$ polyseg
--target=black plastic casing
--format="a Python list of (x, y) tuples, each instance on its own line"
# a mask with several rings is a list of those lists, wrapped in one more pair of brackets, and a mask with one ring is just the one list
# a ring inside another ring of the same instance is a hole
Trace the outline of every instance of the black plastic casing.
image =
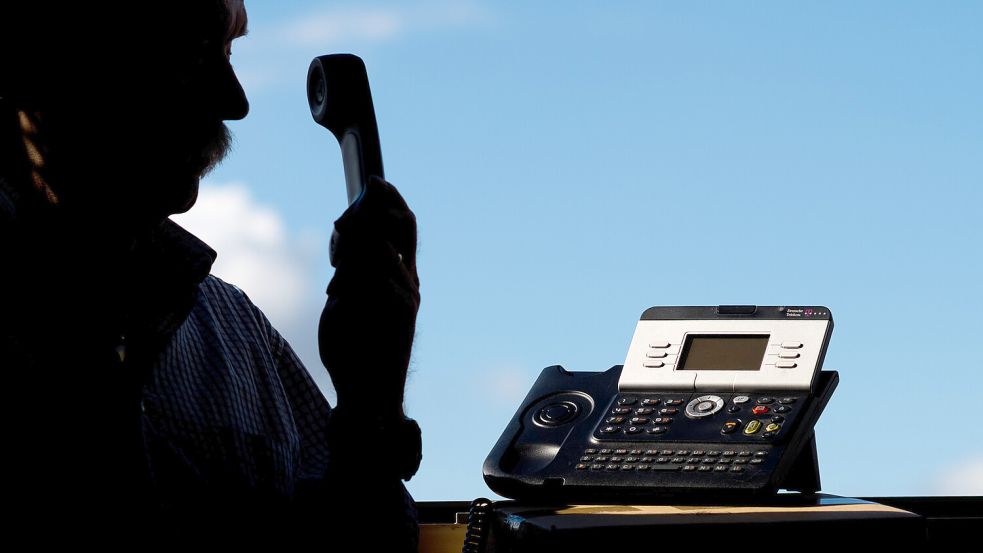
[[(637, 393), (618, 392), (621, 364), (602, 372), (568, 372), (560, 366), (545, 367), (485, 461), (482, 474), (489, 487), (500, 495), (518, 500), (553, 503), (626, 502), (661, 502), (668, 498), (728, 498), (771, 497), (780, 489), (812, 493), (820, 490), (814, 427), (838, 383), (838, 372), (817, 370), (811, 391), (773, 391), (737, 390), (753, 398), (795, 396), (794, 417), (790, 417), (785, 428), (773, 439), (763, 440), (712, 433), (715, 439), (707, 440), (707, 432), (676, 432), (665, 439), (630, 439), (626, 435), (614, 440), (599, 439), (596, 431), (618, 396), (661, 397), (678, 396), (686, 401), (715, 392), (706, 390), (675, 392), (655, 389)], [(665, 470), (672, 464), (664, 463), (656, 471), (578, 469), (588, 449), (639, 451), (685, 450), (766, 452), (761, 464), (746, 465), (743, 472), (689, 472)], [(786, 318), (788, 308), (764, 307), (747, 314), (717, 314), (717, 308), (661, 308), (646, 311), (642, 318)], [(577, 413), (571, 420), (554, 425), (542, 424), (542, 408), (560, 403), (575, 404)], [(729, 416), (720, 412), (705, 422), (716, 427)], [(808, 308), (830, 320), (828, 308)], [(820, 368), (829, 338), (827, 333), (819, 363)], [(716, 393), (729, 398), (737, 394), (730, 390)], [(694, 430), (701, 425), (684, 420)]]
[(312, 116), (317, 123), (325, 127), (336, 137), (342, 150), (349, 204), (355, 202), (362, 193), (369, 178), (374, 175), (384, 179), (384, 173), (378, 128), (365, 65), (360, 57), (350, 54), (331, 54), (314, 58), (309, 67), (307, 82), (308, 101)]

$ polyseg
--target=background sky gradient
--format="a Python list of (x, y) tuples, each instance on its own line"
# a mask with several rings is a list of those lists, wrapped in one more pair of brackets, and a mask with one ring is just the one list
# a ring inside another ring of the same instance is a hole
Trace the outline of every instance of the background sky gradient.
[(650, 305), (821, 304), (831, 308), (835, 324), (825, 367), (840, 371), (841, 383), (817, 428), (824, 491), (851, 496), (983, 493), (983, 360), (983, 265), (980, 254), (983, 165), (983, 33), (983, 4), (976, 2), (537, 2), (464, 0), (249, 3), (250, 34), (233, 45), (233, 60), (252, 104), (247, 120), (229, 123), (237, 139), (234, 153), (205, 181), (198, 206), (176, 219), (219, 251), (215, 274), (242, 287), (292, 343), (331, 400), (335, 397), (316, 353), (315, 328), (331, 272), (326, 253), (331, 224), (346, 206), (338, 143), (309, 117), (303, 82), (312, 56), (347, 51), (362, 56), (370, 72), (388, 179), (402, 191), (419, 219), (422, 303), (406, 408), (424, 429), (424, 462), (409, 488), (418, 500), (466, 500), (491, 494), (481, 479), (481, 464), (540, 370), (552, 364), (589, 372), (622, 363), (638, 316)]

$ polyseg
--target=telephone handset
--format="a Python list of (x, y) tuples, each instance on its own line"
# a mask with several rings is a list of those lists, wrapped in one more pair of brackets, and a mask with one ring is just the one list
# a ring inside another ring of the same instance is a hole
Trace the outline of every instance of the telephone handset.
[[(315, 57), (310, 64), (307, 79), (307, 93), (310, 110), (315, 121), (329, 130), (338, 140), (342, 153), (348, 200), (351, 206), (364, 195), (369, 179), (374, 176), (384, 178), (380, 141), (365, 65), (360, 57), (350, 54), (333, 54)], [(381, 422), (369, 416), (369, 423), (396, 445), (390, 465), (402, 480), (409, 481), (418, 470), (422, 459), (421, 430), (416, 421), (404, 416), (401, 420)], [(338, 428), (356, 428), (367, 422), (365, 417), (358, 413), (342, 418), (340, 409), (334, 409), (330, 424), (338, 424)], [(332, 234), (329, 249), (332, 266), (334, 263), (338, 234), (336, 229)], [(324, 331), (324, 319), (322, 314), (322, 323), (319, 327), (319, 337)]]
[(713, 307), (654, 307), (645, 311), (638, 323), (624, 364), (602, 372), (569, 372), (558, 366), (545, 368), (484, 463), (483, 474), (489, 487), (502, 496), (524, 500), (573, 502), (642, 500), (690, 496), (768, 496), (782, 489), (811, 493), (821, 489), (813, 428), (838, 382), (838, 373), (821, 369), (834, 321), (826, 307), (717, 306)]
[(341, 146), (349, 204), (354, 203), (361, 195), (369, 178), (373, 176), (384, 177), (381, 149), (374, 109), (365, 66), (360, 57), (350, 54), (334, 54), (315, 57), (309, 67), (307, 82), (307, 94), (312, 115), (315, 121), (332, 132)]
[[(307, 93), (310, 110), (315, 121), (329, 130), (338, 140), (341, 150), (349, 206), (360, 199), (371, 176), (384, 177), (381, 149), (374, 109), (365, 66), (360, 57), (349, 54), (332, 54), (314, 58), (309, 67), (307, 82)], [(338, 238), (337, 231), (333, 231), (329, 245), (329, 257), (333, 266)]]

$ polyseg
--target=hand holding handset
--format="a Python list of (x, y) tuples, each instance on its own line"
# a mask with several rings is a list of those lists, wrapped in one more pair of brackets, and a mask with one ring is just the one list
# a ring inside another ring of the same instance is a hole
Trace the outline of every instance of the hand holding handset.
[[(419, 283), (415, 267), (416, 228), (414, 216), (395, 188), (385, 182), (378, 130), (365, 65), (359, 57), (348, 53), (314, 57), (309, 68), (307, 80), (308, 102), (314, 120), (337, 137), (341, 150), (350, 209), (336, 222), (330, 245), (331, 264), (338, 269), (328, 288), (328, 299), (319, 324), (318, 340), (321, 357), (331, 377), (339, 399), (327, 424), (334, 465), (343, 469), (370, 473), (377, 477), (395, 476), (408, 481), (418, 470), (422, 457), (421, 431), (416, 422), (403, 416), (402, 399), (419, 301)], [(376, 259), (390, 250), (398, 257), (399, 267), (380, 290), (377, 280), (363, 278), (367, 259)], [(373, 386), (375, 403), (372, 414), (346, 408), (368, 386)], [(358, 452), (381, 439), (390, 445), (390, 455), (367, 461)], [(338, 229), (348, 215), (346, 253), (342, 253), (344, 270), (336, 265), (339, 237)], [(375, 346), (378, 339), (388, 346), (375, 353), (375, 364), (370, 371), (361, 363), (364, 352)], [(373, 193), (363, 200), (372, 178)]]
[[(380, 140), (365, 66), (360, 57), (349, 54), (333, 54), (316, 57), (312, 61), (308, 70), (307, 89), (308, 99), (312, 115), (315, 121), (329, 130), (337, 139), (341, 149), (349, 204), (355, 203), (363, 195), (370, 176), (384, 177)], [(337, 234), (332, 234), (330, 250), (333, 266), (337, 240)]]

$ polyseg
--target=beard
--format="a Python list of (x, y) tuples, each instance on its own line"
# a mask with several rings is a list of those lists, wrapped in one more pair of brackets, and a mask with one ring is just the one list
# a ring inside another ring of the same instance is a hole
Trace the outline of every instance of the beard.
[(133, 127), (121, 124), (110, 126), (96, 124), (90, 120), (57, 126), (41, 136), (45, 152), (45, 165), (38, 171), (60, 208), (71, 213), (91, 215), (109, 223), (115, 221), (128, 225), (156, 224), (169, 216), (189, 210), (196, 203), (200, 179), (215, 169), (230, 151), (232, 139), (229, 129), (223, 122), (167, 121), (156, 127), (146, 124)]
[[(231, 148), (232, 139), (231, 132), (223, 122), (216, 125), (201, 128), (189, 141), (188, 153), (183, 156), (181, 165), (183, 169), (180, 175), (176, 175), (171, 187), (164, 184), (165, 189), (170, 189), (173, 193), (162, 199), (162, 206), (169, 206), (164, 216), (187, 212), (196, 203), (200, 180), (216, 168), (227, 155)], [(180, 182), (187, 180), (187, 185), (181, 187)]]
[(228, 126), (220, 122), (175, 125), (173, 129), (165, 131), (158, 129), (156, 134), (145, 143), (136, 142), (126, 153), (123, 163), (127, 168), (119, 172), (123, 179), (113, 178), (105, 182), (104, 193), (97, 193), (101, 204), (115, 211), (128, 213), (139, 223), (160, 221), (171, 215), (187, 212), (196, 202), (201, 179), (215, 169), (230, 151), (232, 139)]
[(199, 179), (211, 172), (227, 155), (231, 147), (231, 133), (225, 123), (219, 123), (215, 126), (203, 129), (196, 138), (195, 147), (186, 158), (186, 162), (190, 170), (196, 174)]

